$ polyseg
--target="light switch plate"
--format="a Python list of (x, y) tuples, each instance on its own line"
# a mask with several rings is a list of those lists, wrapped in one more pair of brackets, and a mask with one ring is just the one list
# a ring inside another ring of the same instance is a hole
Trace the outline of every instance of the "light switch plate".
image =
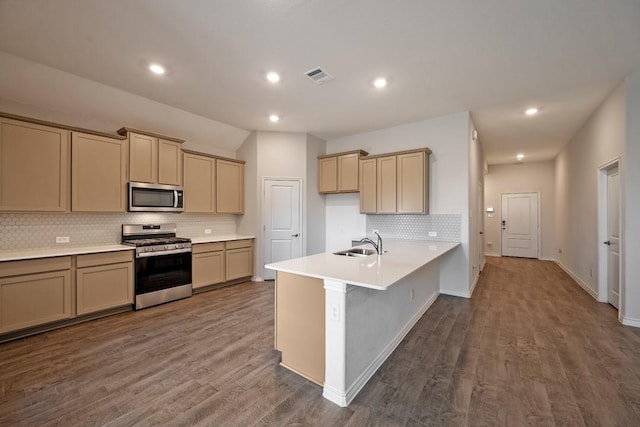
[(204, 234), (211, 234), (212, 232), (212, 230), (210, 229), (205, 229), (204, 232)]
[(430, 231), (429, 233), (429, 237), (437, 237), (437, 232), (433, 231)]
[(68, 243), (70, 242), (70, 238), (67, 236), (60, 236), (56, 237), (56, 242), (57, 244)]

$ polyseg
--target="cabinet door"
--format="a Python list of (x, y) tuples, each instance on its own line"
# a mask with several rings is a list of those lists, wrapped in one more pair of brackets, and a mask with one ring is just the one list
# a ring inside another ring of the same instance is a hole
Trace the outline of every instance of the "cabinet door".
[(397, 175), (398, 179), (397, 186), (398, 191), (397, 200), (398, 205), (397, 210), (398, 213), (410, 213), (421, 214), (426, 213), (426, 186), (427, 184), (425, 176), (425, 152), (418, 152), (414, 153), (402, 154), (397, 155)]
[(176, 142), (159, 139), (158, 144), (158, 183), (172, 185), (182, 185), (182, 159), (181, 144)]
[(72, 139), (72, 210), (86, 212), (126, 212), (126, 169), (127, 141), (73, 132)]
[(69, 172), (70, 146), (69, 131), (7, 119), (0, 119), (0, 211), (69, 211)]
[(333, 193), (337, 191), (337, 157), (329, 157), (327, 158), (322, 158), (318, 160), (318, 191), (321, 193)]
[(77, 299), (77, 314), (81, 315), (100, 311), (112, 308), (133, 304), (133, 262), (123, 263), (83, 268), (79, 268), (76, 273)]
[(252, 261), (252, 247), (244, 247), (246, 248), (227, 249), (225, 253), (225, 281), (252, 276), (253, 259)]
[(129, 180), (139, 182), (158, 183), (158, 139), (150, 136), (132, 133), (129, 136), (130, 145), (129, 152), (130, 165), (129, 172)]
[(208, 157), (190, 154), (185, 154), (183, 158), (184, 160), (184, 189), (185, 193), (184, 198), (185, 212), (203, 212), (208, 213), (215, 212), (215, 159)]
[(0, 333), (12, 331), (70, 318), (73, 317), (71, 293), (71, 274), (69, 269), (61, 271), (36, 274), (0, 279)]
[(396, 213), (397, 201), (397, 191), (396, 187), (397, 177), (396, 156), (390, 156), (386, 157), (377, 158), (377, 213)]
[(193, 254), (192, 259), (192, 285), (194, 289), (223, 282), (225, 281), (224, 268), (224, 251), (218, 251), (214, 252), (209, 252)]
[(360, 213), (376, 213), (377, 207), (377, 199), (376, 194), (377, 182), (377, 160), (375, 159), (361, 160), (360, 163)]
[(338, 183), (337, 188), (339, 192), (356, 192), (359, 190), (358, 181), (359, 177), (358, 173), (359, 165), (359, 153), (353, 153), (344, 155), (338, 156), (337, 160), (338, 164)]
[(216, 190), (217, 200), (216, 209), (218, 213), (242, 214), (244, 211), (244, 165), (240, 163), (223, 160), (216, 160)]

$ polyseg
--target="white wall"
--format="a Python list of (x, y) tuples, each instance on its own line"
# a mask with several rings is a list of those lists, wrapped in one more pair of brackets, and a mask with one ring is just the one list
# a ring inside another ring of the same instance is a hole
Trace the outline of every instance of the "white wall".
[(539, 193), (540, 221), (540, 239), (539, 246), (541, 259), (555, 260), (556, 256), (555, 225), (556, 205), (555, 188), (555, 174), (556, 170), (555, 161), (495, 165), (489, 166), (489, 172), (485, 177), (485, 206), (492, 206), (495, 210), (493, 218), (487, 217), (485, 212), (485, 253), (497, 256), (501, 255), (501, 193), (534, 192)]
[(317, 175), (316, 156), (325, 152), (325, 142), (318, 138), (302, 133), (268, 132), (258, 131), (251, 134), (237, 151), (238, 157), (246, 161), (245, 180), (246, 191), (245, 200), (245, 215), (238, 220), (238, 233), (254, 234), (256, 238), (254, 256), (254, 279), (261, 280), (264, 276), (263, 191), (263, 179), (268, 178), (289, 178), (302, 180), (303, 254), (324, 252), (324, 237), (325, 215), (324, 199), (317, 192)]
[(242, 143), (250, 132), (148, 99), (21, 58), (0, 52), (0, 111), (73, 126), (111, 133), (124, 126), (150, 131), (186, 140), (183, 148), (234, 158), (236, 150)]
[(626, 82), (626, 158), (624, 162), (623, 191), (627, 195), (623, 209), (624, 213), (623, 217), (625, 230), (622, 279), (625, 286), (622, 296), (622, 302), (623, 322), (640, 328), (640, 73), (636, 73), (627, 77)]
[(484, 259), (484, 253), (482, 245), (483, 236), (479, 234), (483, 229), (483, 218), (482, 213), (483, 209), (484, 189), (484, 154), (480, 140), (473, 141), (473, 135), (475, 127), (472, 119), (470, 117), (468, 138), (469, 144), (469, 242), (469, 277), (471, 282), (472, 292), (479, 277), (481, 265)]
[[(411, 123), (399, 126), (327, 141), (327, 153), (334, 153), (359, 149), (375, 154), (425, 147), (429, 147), (433, 152), (430, 157), (430, 180), (429, 185), (430, 213), (453, 214), (462, 214), (461, 234), (462, 245), (453, 252), (441, 266), (441, 288), (444, 293), (467, 296), (469, 291), (469, 273), (465, 267), (469, 262), (469, 114), (465, 112), (457, 114)], [(358, 195), (335, 195), (327, 197), (327, 251), (348, 247), (352, 237), (364, 234), (366, 230), (366, 217), (359, 214)]]
[(304, 238), (306, 250), (306, 254), (310, 255), (325, 252), (326, 230), (326, 217), (325, 196), (318, 192), (318, 162), (317, 157), (326, 153), (326, 142), (323, 140), (312, 135), (307, 135), (307, 167), (306, 192), (307, 196), (305, 230)]
[(594, 294), (598, 294), (597, 273), (597, 251), (599, 243), (597, 232), (597, 202), (598, 184), (597, 179), (599, 167), (617, 157), (623, 158), (621, 171), (623, 181), (626, 173), (626, 165), (633, 167), (633, 162), (625, 161), (625, 90), (624, 84), (616, 88), (587, 121), (557, 157), (555, 162), (556, 200), (555, 215), (556, 255), (557, 261)]

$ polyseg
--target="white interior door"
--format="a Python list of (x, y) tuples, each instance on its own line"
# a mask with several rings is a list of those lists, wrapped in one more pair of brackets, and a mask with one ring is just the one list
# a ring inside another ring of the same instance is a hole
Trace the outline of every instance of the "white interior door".
[(509, 256), (531, 258), (538, 258), (538, 228), (539, 224), (538, 211), (538, 193), (519, 193), (517, 194), (502, 194), (501, 226), (502, 230), (502, 243), (501, 248), (502, 256)]
[(607, 241), (604, 243), (608, 245), (607, 254), (607, 272), (608, 294), (608, 302), (615, 307), (619, 308), (619, 272), (620, 258), (619, 243), (620, 239), (619, 230), (619, 175), (618, 168), (614, 167), (607, 171)]
[[(299, 180), (264, 180), (264, 229), (265, 235), (264, 264), (282, 261), (302, 256), (301, 215), (302, 210), (300, 189), (301, 185)], [(264, 279), (269, 280), (275, 279), (275, 271), (264, 269)]]

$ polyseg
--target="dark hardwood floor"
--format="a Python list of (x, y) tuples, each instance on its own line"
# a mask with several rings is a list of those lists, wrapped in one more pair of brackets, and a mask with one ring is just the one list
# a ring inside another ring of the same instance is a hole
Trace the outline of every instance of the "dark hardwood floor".
[(466, 425), (473, 426), (567, 425), (640, 426), (640, 330), (619, 325), (615, 308), (594, 301), (552, 262), (521, 259), (489, 258), (472, 300), (441, 295), (420, 321), (348, 408), (340, 408), (321, 398), (321, 388), (278, 366), (279, 354), (273, 350), (273, 284), (249, 283), (201, 294), (185, 300), (137, 312), (126, 313), (0, 345), (0, 426), (79, 425), (170, 425), (237, 426), (260, 425), (379, 426)]

